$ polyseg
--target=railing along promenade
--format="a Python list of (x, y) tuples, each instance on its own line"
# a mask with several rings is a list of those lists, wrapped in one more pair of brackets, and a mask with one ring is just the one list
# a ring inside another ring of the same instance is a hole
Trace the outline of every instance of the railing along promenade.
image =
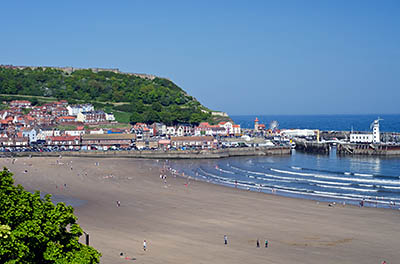
[(81, 151), (70, 151), (48, 152), (2, 152), (0, 156), (5, 157), (57, 157), (61, 155), (68, 157), (79, 157), (102, 158), (137, 158), (160, 159), (214, 159), (241, 156), (255, 156), (278, 155), (289, 155), (291, 152), (291, 148), (286, 146), (276, 146), (272, 147), (254, 147), (232, 148), (209, 150), (143, 150), (117, 151), (111, 150), (103, 151), (99, 150), (87, 151), (79, 150)]

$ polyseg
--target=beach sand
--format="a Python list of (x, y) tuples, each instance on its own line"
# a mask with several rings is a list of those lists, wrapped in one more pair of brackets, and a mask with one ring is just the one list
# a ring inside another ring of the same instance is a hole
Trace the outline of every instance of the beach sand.
[[(6, 167), (15, 174), (16, 183), (21, 184), (28, 190), (39, 190), (59, 196), (71, 198), (75, 201), (83, 201), (75, 210), (80, 225), (90, 236), (90, 244), (102, 252), (101, 263), (267, 263), (363, 263), (380, 264), (384, 259), (389, 263), (400, 263), (400, 210), (365, 208), (337, 205), (333, 207), (315, 201), (289, 198), (268, 194), (247, 191), (191, 180), (187, 184), (187, 179), (168, 175), (166, 185), (160, 177), (159, 163), (151, 160), (77, 158), (63, 157), (57, 164), (57, 158), (18, 158), (14, 164), (10, 158), (0, 158), (0, 164)], [(147, 251), (143, 252), (143, 240), (147, 240)], [(224, 235), (228, 236), (228, 245), (224, 245)], [(269, 247), (265, 249), (264, 245), (266, 238), (269, 242)], [(256, 247), (256, 239), (260, 240), (261, 248)], [(120, 258), (120, 252), (131, 259)], [(117, 200), (121, 201), (121, 206), (117, 207)]]

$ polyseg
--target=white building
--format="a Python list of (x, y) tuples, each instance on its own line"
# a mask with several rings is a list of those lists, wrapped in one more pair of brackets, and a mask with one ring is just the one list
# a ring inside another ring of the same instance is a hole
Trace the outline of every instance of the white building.
[(38, 131), (35, 129), (29, 129), (31, 130), (26, 130), (22, 131), (22, 137), (24, 137), (29, 138), (29, 142), (36, 142), (37, 140)]
[(350, 142), (353, 143), (373, 143), (375, 144), (380, 143), (380, 136), (379, 121), (382, 120), (378, 118), (377, 120), (373, 120), (375, 121), (371, 124), (370, 128), (372, 128), (372, 134), (370, 133), (351, 133), (350, 136)]
[(219, 127), (223, 127), (225, 130), (225, 134), (228, 135), (234, 134), (233, 129), (233, 124), (230, 122), (221, 122), (217, 125), (219, 125)]
[(80, 136), (85, 134), (85, 130), (83, 129), (76, 129), (74, 130), (67, 130), (65, 131), (65, 135), (72, 136)]
[(83, 112), (87, 112), (94, 111), (94, 109), (93, 105), (89, 104), (85, 104), (81, 105), (71, 105), (67, 106), (68, 114), (68, 115), (72, 116), (76, 116), (80, 113)]
[(379, 120), (380, 120), (378, 117), (378, 119), (374, 121), (372, 125), (373, 127), (373, 143), (380, 143), (380, 137)]
[(47, 129), (41, 129), (39, 133), (37, 135), (37, 140), (46, 140), (47, 137), (60, 136), (61, 134), (60, 130), (49, 128)]
[(96, 129), (90, 130), (90, 134), (104, 134), (105, 132), (101, 127), (100, 129)]
[(311, 137), (316, 135), (315, 130), (305, 129), (284, 129), (286, 130), (281, 130), (281, 136), (296, 137)]
[(105, 113), (105, 117), (107, 121), (115, 121), (115, 115), (114, 117), (113, 113)]
[(233, 132), (233, 134), (236, 135), (240, 135), (241, 133), (241, 129), (240, 125), (234, 125), (232, 126)]
[(373, 135), (370, 133), (366, 133), (362, 134), (350, 134), (350, 142), (353, 143), (372, 143), (373, 141)]
[(89, 123), (94, 123), (105, 122), (106, 120), (106, 116), (104, 112), (102, 111), (92, 111), (88, 112), (82, 112), (78, 113), (76, 120), (80, 122)]

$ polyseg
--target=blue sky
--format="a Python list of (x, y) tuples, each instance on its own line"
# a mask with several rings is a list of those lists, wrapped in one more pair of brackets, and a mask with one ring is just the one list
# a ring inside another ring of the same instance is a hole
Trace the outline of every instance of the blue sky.
[(230, 114), (325, 114), (400, 113), (400, 1), (337, 0), (333, 1), (171, 1), (5, 1), (0, 8), (1, 21), (0, 32), (0, 64), (90, 67), (116, 67), (123, 71), (153, 74), (171, 79), (205, 105), (213, 109), (226, 111)]

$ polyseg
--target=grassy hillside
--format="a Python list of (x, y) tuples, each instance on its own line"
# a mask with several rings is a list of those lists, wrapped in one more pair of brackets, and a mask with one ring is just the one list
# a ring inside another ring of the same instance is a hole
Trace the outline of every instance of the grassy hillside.
[(45, 102), (49, 99), (64, 99), (71, 103), (94, 103), (95, 107), (114, 112), (118, 121), (144, 122), (151, 123), (160, 121), (168, 124), (187, 123), (196, 124), (203, 121), (212, 122), (213, 119), (209, 113), (205, 113), (200, 110), (209, 110), (171, 81), (161, 78), (148, 79), (127, 74), (102, 71), (95, 73), (90, 70), (79, 70), (69, 73), (57, 69), (43, 68), (32, 69), (28, 68), (24, 69), (0, 68), (0, 93), (5, 98), (15, 98), (17, 94), (35, 103)]

